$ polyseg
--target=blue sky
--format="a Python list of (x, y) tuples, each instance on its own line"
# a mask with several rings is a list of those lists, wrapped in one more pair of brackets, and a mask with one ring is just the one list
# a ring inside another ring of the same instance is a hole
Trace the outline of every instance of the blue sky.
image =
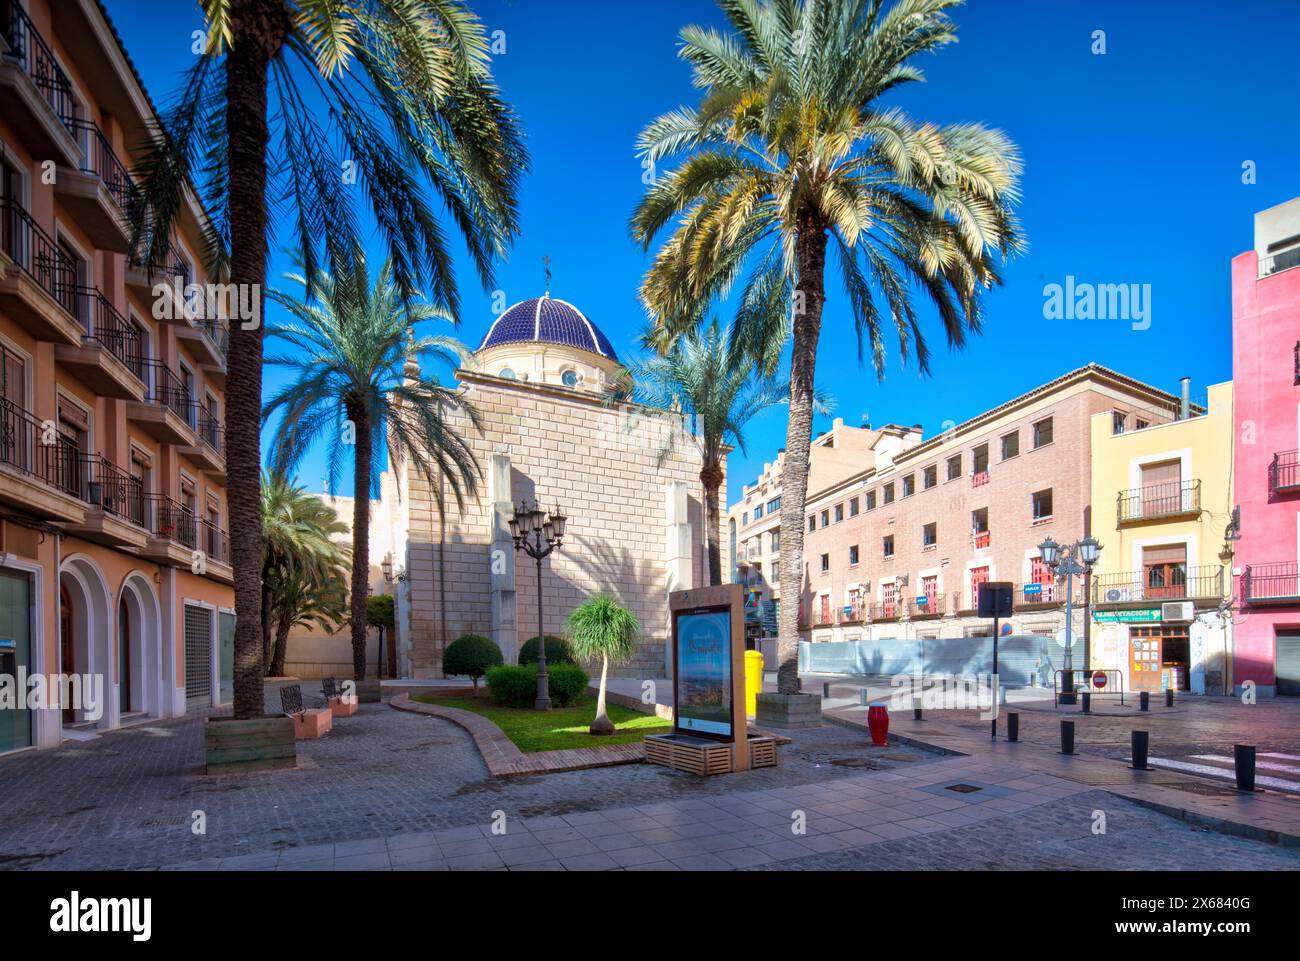
[[(1300, 5), (1287, 0), (1238, 7), (1207, 0), (1172, 4), (1066, 0), (974, 0), (956, 12), (960, 42), (920, 62), (929, 80), (890, 97), (913, 116), (937, 122), (978, 121), (1007, 130), (1026, 159), (1020, 216), (1030, 248), (1005, 269), (1006, 285), (987, 298), (987, 330), (961, 353), (949, 353), (933, 322), (931, 377), (899, 365), (895, 343), (883, 383), (860, 364), (843, 294), (832, 276), (818, 360), (818, 379), (847, 423), (920, 423), (927, 436), (1091, 360), (1174, 391), (1180, 376), (1192, 376), (1194, 394), (1231, 377), (1230, 258), (1252, 246), (1252, 214), (1300, 194), (1300, 127), (1290, 106)], [(722, 20), (707, 0), (657, 0), (651, 3), (480, 0), (471, 4), (491, 30), (504, 30), (507, 50), (493, 65), (499, 84), (521, 118), (533, 163), (522, 194), (523, 236), (497, 276), (507, 304), (541, 293), (544, 254), (552, 258), (553, 294), (578, 304), (624, 355), (631, 355), (644, 318), (635, 293), (650, 259), (629, 240), (627, 219), (644, 188), (633, 145), (638, 131), (658, 114), (697, 98), (676, 49), (681, 25)], [(105, 0), (156, 102), (165, 104), (190, 59), (190, 32), (202, 24), (197, 5), (175, 0), (176, 15), (160, 16), (157, 0)], [(1151, 284), (1151, 325), (1145, 331), (1119, 320), (1045, 320), (1043, 287), (1069, 275), (1081, 282)], [(751, 423), (745, 451), (730, 458), (730, 494), (754, 478), (785, 440), (785, 411), (777, 408)], [(460, 336), (475, 347), (492, 320), (491, 295), (476, 288), (466, 257), (457, 270), (464, 291)], [(301, 482), (322, 489), (325, 460), (317, 452), (300, 469)], [(1105, 31), (1106, 55), (1091, 53), (1095, 30)], [(1253, 161), (1258, 182), (1242, 184), (1242, 165)]]

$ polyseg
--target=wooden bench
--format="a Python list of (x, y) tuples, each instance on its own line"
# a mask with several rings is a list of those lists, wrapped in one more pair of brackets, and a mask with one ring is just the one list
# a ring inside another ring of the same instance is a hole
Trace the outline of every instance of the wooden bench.
[(350, 695), (344, 695), (340, 689), (334, 677), (323, 678), (321, 692), (334, 718), (353, 716), (358, 710), (358, 699), (354, 693)]
[(332, 714), (330, 708), (307, 708), (303, 702), (300, 685), (289, 685), (281, 688), (282, 713), (294, 720), (296, 739), (311, 739), (318, 738), (332, 729)]

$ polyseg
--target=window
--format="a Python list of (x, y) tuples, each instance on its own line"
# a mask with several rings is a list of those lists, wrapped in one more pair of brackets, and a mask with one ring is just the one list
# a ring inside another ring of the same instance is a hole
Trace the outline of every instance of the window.
[(852, 517), (859, 515), (860, 502), (859, 498), (855, 497), (849, 500), (849, 516)]
[(770, 552), (777, 552), (780, 548), (780, 534), (779, 529), (770, 533)]
[(511, 380), (517, 379), (516, 373), (512, 368), (506, 367), (499, 372), (499, 376), (504, 379)]
[(842, 522), (844, 518), (844, 508), (842, 504), (834, 506), (834, 518), (836, 523)]
[(573, 369), (568, 369), (562, 372), (561, 377), (562, 384), (567, 387), (572, 388), (577, 387), (581, 379), (579, 373)]
[(816, 528), (816, 520), (815, 515), (809, 515), (808, 520), (808, 532), (814, 532)]
[(888, 559), (894, 555), (894, 535), (888, 535), (883, 538), (883, 556)]
[(1033, 426), (1033, 445), (1035, 449), (1042, 447), (1053, 442), (1053, 419), (1050, 417), (1037, 422)]
[(1030, 601), (1051, 602), (1053, 598), (1055, 575), (1051, 567), (1044, 562), (1041, 557), (1031, 558), (1030, 584), (1040, 585), (1037, 593), (1026, 592), (1025, 600)]
[(958, 454), (948, 458), (946, 464), (946, 480), (953, 480), (962, 476), (962, 455)]
[(822, 528), (829, 526), (829, 511), (821, 511), (820, 523)]
[(923, 474), (923, 485), (924, 489), (931, 489), (937, 485), (937, 465), (932, 465), (925, 468)]
[(915, 491), (915, 479), (914, 475), (908, 475), (902, 479), (902, 496), (907, 497), (912, 496)]
[(868, 492), (865, 496), (865, 502), (866, 510), (869, 511), (876, 509), (876, 493), (874, 490)]
[(988, 508), (982, 508), (971, 512), (973, 546), (978, 549), (990, 547), (991, 539), (988, 523)]
[(989, 581), (990, 573), (989, 567), (986, 566), (972, 569), (970, 573), (970, 584), (971, 606), (971, 610), (978, 610), (979, 600), (979, 593), (981, 586)]
[(884, 486), (883, 491), (883, 503), (887, 505), (894, 502), (894, 486), (892, 482)]
[(1052, 488), (1032, 493), (1032, 512), (1034, 521), (1040, 521), (1050, 519), (1053, 514), (1053, 503)]
[(820, 556), (820, 568), (823, 573), (829, 571), (829, 553), (825, 553)]
[(1149, 600), (1172, 598), (1181, 598), (1187, 596), (1186, 583), (1186, 544), (1143, 548), (1143, 565), (1145, 590), (1144, 599)]
[(763, 517), (763, 504), (759, 504), (755, 506), (753, 514), (755, 521)]
[(850, 566), (856, 566), (859, 561), (859, 545), (851, 545), (849, 548), (849, 562)]
[(742, 515), (742, 526), (749, 524), (749, 513), (745, 511)]
[(989, 460), (988, 445), (983, 444), (973, 450), (973, 470), (976, 475), (987, 472)]
[(1115, 410), (1112, 415), (1112, 434), (1122, 434), (1126, 432), (1127, 422), (1127, 412)]
[(934, 547), (937, 543), (937, 523), (934, 522), (923, 525), (923, 532), (922, 543), (923, 547)]
[(1019, 452), (1019, 434), (1017, 430), (1002, 436), (1000, 441), (1001, 447), (1001, 459), (1004, 460), (1018, 456)]
[(768, 502), (766, 506), (766, 511), (768, 515), (770, 515), (779, 509), (781, 505), (781, 497), (776, 497)]

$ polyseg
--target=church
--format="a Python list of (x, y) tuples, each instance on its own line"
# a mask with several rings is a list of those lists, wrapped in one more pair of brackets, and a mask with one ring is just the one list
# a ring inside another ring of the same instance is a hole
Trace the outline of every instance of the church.
[(563, 545), (542, 561), (540, 579), (545, 632), (562, 633), (568, 613), (591, 593), (608, 592), (634, 611), (644, 629), (633, 660), (617, 670), (623, 677), (669, 677), (668, 593), (707, 583), (700, 454), (676, 414), (606, 400), (625, 371), (609, 338), (575, 305), (547, 294), (510, 306), (490, 323), (471, 361), (456, 373), (462, 399), (479, 413), (479, 429), (462, 410), (455, 413), (455, 427), (470, 444), (483, 474), (478, 491), (459, 510), (449, 487), (444, 486), (445, 514), (433, 489), (409, 463), (393, 464), (383, 479), (382, 501), (372, 505), (372, 524), (382, 528), (389, 556), (371, 558), (394, 572), (399, 674), (417, 678), (442, 676), (442, 651), (462, 633), (481, 633), (497, 642), (507, 663), (516, 662), (519, 647), (538, 632), (538, 569), (532, 558), (515, 550), (508, 523), (516, 507), (525, 501), (568, 517)]

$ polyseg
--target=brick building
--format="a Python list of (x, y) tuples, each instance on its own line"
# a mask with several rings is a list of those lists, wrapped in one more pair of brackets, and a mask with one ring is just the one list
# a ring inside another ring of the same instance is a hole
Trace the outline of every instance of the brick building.
[(484, 473), (479, 492), (460, 512), (446, 487), (446, 513), (440, 512), (434, 492), (407, 463), (395, 465), (396, 483), (386, 489), (383, 516), (392, 527), (402, 673), (417, 677), (440, 676), (444, 646), (467, 631), (493, 637), (508, 663), (516, 661), (519, 645), (537, 634), (537, 575), (534, 560), (514, 550), (507, 524), (515, 504), (536, 500), (548, 513), (558, 507), (569, 518), (563, 546), (542, 564), (545, 631), (559, 634), (571, 609), (593, 592), (612, 592), (635, 612), (645, 630), (633, 661), (620, 669), (625, 676), (667, 676), (668, 592), (707, 583), (699, 452), (677, 417), (642, 407), (606, 403), (607, 389), (623, 371), (611, 343), (577, 307), (547, 295), (510, 306), (489, 328), (471, 363), (457, 373), (465, 401), (477, 408), (483, 428), (478, 432), (461, 413), (456, 426), (470, 443)]
[[(918, 428), (884, 427), (873, 442), (870, 461), (855, 475), (808, 494), (801, 610), (802, 639), (815, 642), (897, 638), (950, 638), (986, 633), (990, 624), (974, 615), (980, 583), (1010, 580), (1016, 587), (1014, 633), (1064, 636), (1064, 590), (1041, 561), (1037, 545), (1050, 536), (1060, 543), (1072, 542), (1090, 532), (1090, 419), (1107, 410), (1141, 418), (1143, 411), (1170, 411), (1178, 405), (1178, 397), (1096, 365), (1087, 365), (926, 440)], [(1080, 608), (1074, 618), (1075, 637), (1082, 637), (1084, 618)], [(1082, 585), (1075, 584), (1075, 600), (1082, 601)]]

